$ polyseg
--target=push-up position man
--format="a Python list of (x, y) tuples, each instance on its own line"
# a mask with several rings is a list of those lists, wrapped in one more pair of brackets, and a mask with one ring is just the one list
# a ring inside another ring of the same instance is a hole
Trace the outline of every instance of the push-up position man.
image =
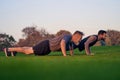
[(91, 54), (90, 47), (94, 45), (97, 41), (102, 40), (104, 41), (106, 37), (107, 33), (106, 35), (106, 31), (102, 30), (99, 30), (98, 33), (98, 35), (92, 35), (87, 37), (80, 41), (79, 45), (75, 47), (77, 47), (79, 50), (79, 51), (83, 51), (85, 49), (86, 54), (89, 55), (94, 55), (92, 52)]
[(73, 45), (74, 44), (78, 45), (80, 40), (82, 39), (83, 33), (84, 32), (77, 31), (72, 35), (63, 35), (53, 38), (54, 39), (44, 40), (42, 41), (36, 45), (32, 47), (17, 47), (5, 48), (4, 51), (6, 56), (12, 56), (10, 55), (15, 56), (16, 51), (17, 52), (21, 52), (25, 54), (29, 54), (42, 55), (46, 55), (50, 53), (52, 51), (60, 51), (61, 49), (63, 56), (66, 56), (66, 51), (70, 50), (70, 55), (74, 54), (73, 53), (73, 48), (74, 50)]

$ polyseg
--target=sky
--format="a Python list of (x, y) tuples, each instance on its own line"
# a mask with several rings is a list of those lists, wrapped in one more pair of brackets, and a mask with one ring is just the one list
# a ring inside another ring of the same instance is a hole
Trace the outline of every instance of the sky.
[(84, 32), (86, 36), (94, 34), (98, 34), (96, 33), (101, 29), (105, 30), (112, 29), (120, 31), (120, 0), (0, 0), (0, 33), (4, 33), (12, 35), (18, 42), (18, 39), (22, 38), (22, 29), (28, 26), (38, 25), (37, 29), (44, 28), (50, 33), (54, 34), (60, 30), (67, 30), (73, 33), (74, 31), (79, 30)]

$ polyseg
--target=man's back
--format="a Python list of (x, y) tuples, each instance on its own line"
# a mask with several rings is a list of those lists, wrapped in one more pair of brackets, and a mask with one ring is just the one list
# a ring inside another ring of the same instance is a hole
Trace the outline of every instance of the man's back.
[(69, 44), (68, 43), (71, 39), (72, 35), (67, 35), (69, 34), (65, 35), (61, 35), (49, 40), (50, 44), (50, 50), (53, 51), (57, 51), (61, 50), (60, 43), (62, 39), (64, 39), (66, 43), (66, 48), (67, 49), (69, 47), (67, 47)]
[[(85, 48), (85, 42), (92, 36), (89, 36), (85, 38), (81, 40), (81, 41), (77, 47), (78, 47), (80, 51), (84, 50)], [(89, 46), (89, 47), (94, 45), (98, 40), (98, 36), (96, 35), (91, 35), (96, 37), (96, 40), (90, 43)]]

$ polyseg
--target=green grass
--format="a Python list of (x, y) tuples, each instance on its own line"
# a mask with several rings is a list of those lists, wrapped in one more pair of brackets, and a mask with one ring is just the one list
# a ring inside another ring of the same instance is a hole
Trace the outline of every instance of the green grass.
[(93, 56), (86, 56), (84, 50), (83, 52), (79, 52), (76, 48), (75, 53), (75, 54), (76, 55), (72, 56), (63, 57), (61, 53), (59, 52), (53, 52), (49, 55), (45, 56), (39, 56), (29, 55), (19, 54), (15, 57), (5, 57), (3, 52), (0, 53), (0, 80), (120, 80), (120, 46), (105, 46), (101, 47), (92, 47), (92, 52), (96, 54)]

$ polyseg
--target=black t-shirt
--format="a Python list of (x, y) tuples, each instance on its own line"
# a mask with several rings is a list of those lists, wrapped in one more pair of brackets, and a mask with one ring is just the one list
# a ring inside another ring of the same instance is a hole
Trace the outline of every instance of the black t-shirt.
[[(85, 44), (84, 46), (85, 43), (89, 38), (90, 37), (92, 36), (89, 36), (85, 38), (80, 41), (79, 45), (74, 46), (74, 48), (77, 48), (81, 51), (85, 49)], [(89, 46), (90, 47), (94, 45), (98, 40), (98, 36), (96, 35), (91, 35), (96, 37), (96, 40), (90, 43)]]

